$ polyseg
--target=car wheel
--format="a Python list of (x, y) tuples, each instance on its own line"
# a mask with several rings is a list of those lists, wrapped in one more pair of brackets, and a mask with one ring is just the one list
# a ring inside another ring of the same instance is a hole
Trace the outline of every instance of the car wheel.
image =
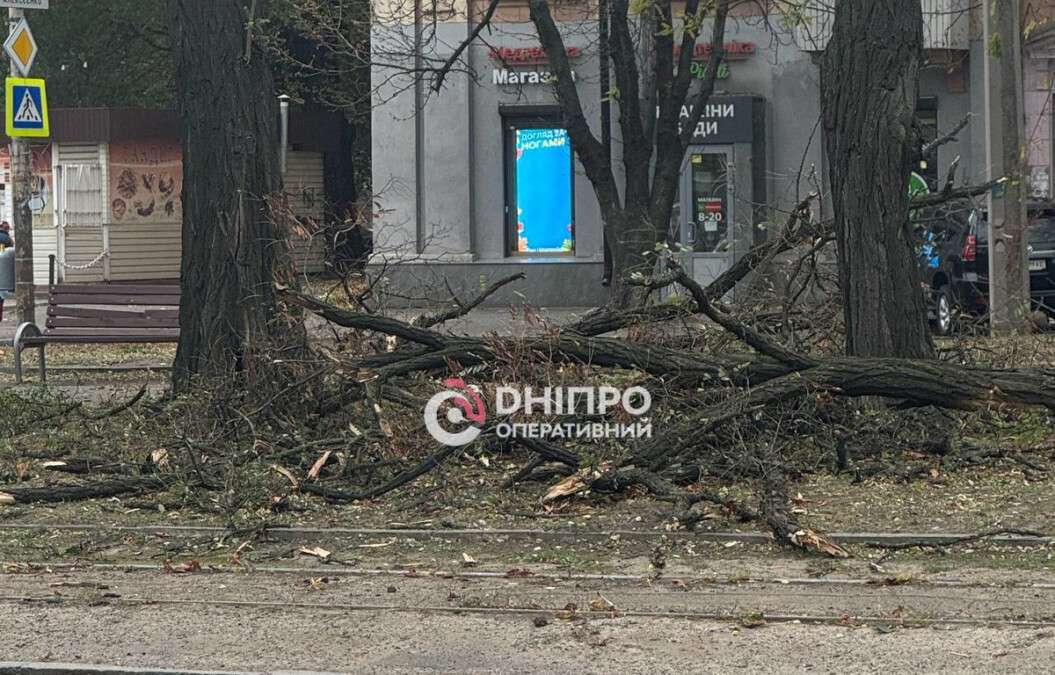
[(933, 322), (934, 331), (937, 335), (944, 336), (948, 335), (952, 332), (954, 320), (953, 315), (953, 302), (947, 286), (943, 286), (935, 291), (935, 318)]

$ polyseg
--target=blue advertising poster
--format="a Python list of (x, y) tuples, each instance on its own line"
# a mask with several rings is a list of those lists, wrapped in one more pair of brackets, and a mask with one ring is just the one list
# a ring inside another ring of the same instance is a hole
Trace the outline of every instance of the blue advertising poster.
[(524, 253), (553, 252), (570, 252), (574, 250), (573, 206), (572, 189), (572, 148), (566, 130), (561, 128), (525, 128), (516, 130), (516, 158), (517, 252)]

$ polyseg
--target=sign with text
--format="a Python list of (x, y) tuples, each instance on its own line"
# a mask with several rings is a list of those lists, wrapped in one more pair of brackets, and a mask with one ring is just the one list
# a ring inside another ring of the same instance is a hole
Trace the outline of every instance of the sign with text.
[[(691, 142), (699, 144), (720, 144), (749, 143), (754, 140), (754, 128), (755, 106), (760, 100), (750, 96), (712, 96), (708, 101), (696, 125)], [(692, 105), (683, 105), (679, 117), (679, 127), (687, 122), (692, 115)], [(660, 111), (657, 106), (657, 118)]]
[[(533, 70), (522, 71), (496, 68), (492, 70), (492, 83), (496, 85), (548, 85), (555, 84), (557, 80), (556, 74), (549, 71)], [(572, 81), (576, 81), (576, 73), (573, 69), (570, 73)]]
[(6, 132), (9, 137), (49, 137), (50, 131), (45, 81), (41, 79), (6, 78)]
[(0, 7), (19, 9), (49, 9), (49, 0), (0, 0)]
[[(490, 49), (490, 57), (494, 60), (507, 66), (524, 66), (545, 65), (549, 63), (548, 55), (540, 45), (533, 47), (498, 47)], [(566, 47), (566, 54), (569, 60), (579, 58), (582, 54), (582, 48), (574, 46)]]
[[(746, 60), (753, 56), (757, 50), (755, 43), (747, 42), (733, 41), (723, 44), (723, 60)], [(708, 59), (711, 55), (713, 51), (713, 45), (709, 42), (702, 42), (694, 45), (693, 52), (693, 60), (701, 60)], [(674, 45), (674, 53), (676, 57), (682, 52), (680, 44)]]

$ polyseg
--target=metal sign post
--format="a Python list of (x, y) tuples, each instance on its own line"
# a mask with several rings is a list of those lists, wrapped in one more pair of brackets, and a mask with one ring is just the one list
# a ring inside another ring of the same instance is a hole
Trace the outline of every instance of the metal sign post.
[[(35, 309), (32, 228), (32, 213), (29, 206), (31, 170), (30, 150), (27, 142), (19, 137), (11, 135), (9, 184), (13, 197), (12, 227), (15, 239), (15, 291), (18, 322), (36, 322)], [(48, 9), (50, 0), (0, 0), (0, 7), (8, 7), (10, 76), (27, 75), (35, 57), (37, 46), (25, 22), (24, 9)], [(46, 102), (41, 91), (41, 107), (46, 109)], [(36, 111), (42, 115), (47, 115), (45, 109)], [(24, 115), (32, 115), (32, 111), (28, 109)]]
[[(10, 181), (13, 197), (12, 227), (14, 232), (16, 255), (15, 267), (16, 283), (16, 304), (18, 323), (35, 322), (35, 302), (33, 281), (32, 213), (28, 205), (30, 194), (30, 166), (29, 147), (26, 141), (17, 137), (11, 137), (10, 152)], [(24, 18), (23, 9), (8, 9), (11, 31), (15, 29)], [(12, 58), (10, 65), (11, 77), (20, 76), (20, 68)]]

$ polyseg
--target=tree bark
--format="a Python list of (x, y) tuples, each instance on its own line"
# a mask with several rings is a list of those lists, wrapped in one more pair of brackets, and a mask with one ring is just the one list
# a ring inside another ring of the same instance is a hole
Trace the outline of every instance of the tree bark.
[(194, 376), (216, 376), (244, 369), (249, 351), (259, 340), (273, 336), (278, 329), (274, 284), (276, 263), (286, 257), (284, 241), (268, 214), (267, 198), (281, 189), (277, 142), (277, 107), (270, 66), (263, 52), (252, 38), (252, 21), (265, 13), (266, 0), (169, 0), (177, 87), (177, 106), (183, 122), (183, 156), (184, 166), (180, 338), (173, 370), (173, 384), (176, 391), (185, 390)]
[[(997, 61), (998, 68), (999, 90), (990, 93), (999, 96), (999, 117), (990, 109), (991, 123), (999, 137), (1000, 157), (990, 159), (1010, 179), (1001, 185), (1002, 195), (993, 197), (990, 210), (989, 227), (990, 326), (994, 336), (1030, 332), (1030, 283), (1028, 243), (1028, 215), (1027, 206), (1029, 178), (1026, 171), (1025, 122), (1023, 106), (1020, 2), (1016, 0), (1005, 0), (985, 5), (983, 11), (992, 14), (986, 18), (992, 38), (986, 45), (988, 59)], [(993, 63), (986, 71), (993, 75)]]
[(834, 211), (847, 339), (847, 354), (859, 356), (894, 356), (906, 358), (931, 358), (934, 354), (912, 234), (908, 227), (909, 204), (908, 179), (919, 146), (914, 119), (923, 42), (921, 5), (918, 0), (843, 0), (837, 4), (832, 38), (823, 57), (821, 76), (822, 107)]

